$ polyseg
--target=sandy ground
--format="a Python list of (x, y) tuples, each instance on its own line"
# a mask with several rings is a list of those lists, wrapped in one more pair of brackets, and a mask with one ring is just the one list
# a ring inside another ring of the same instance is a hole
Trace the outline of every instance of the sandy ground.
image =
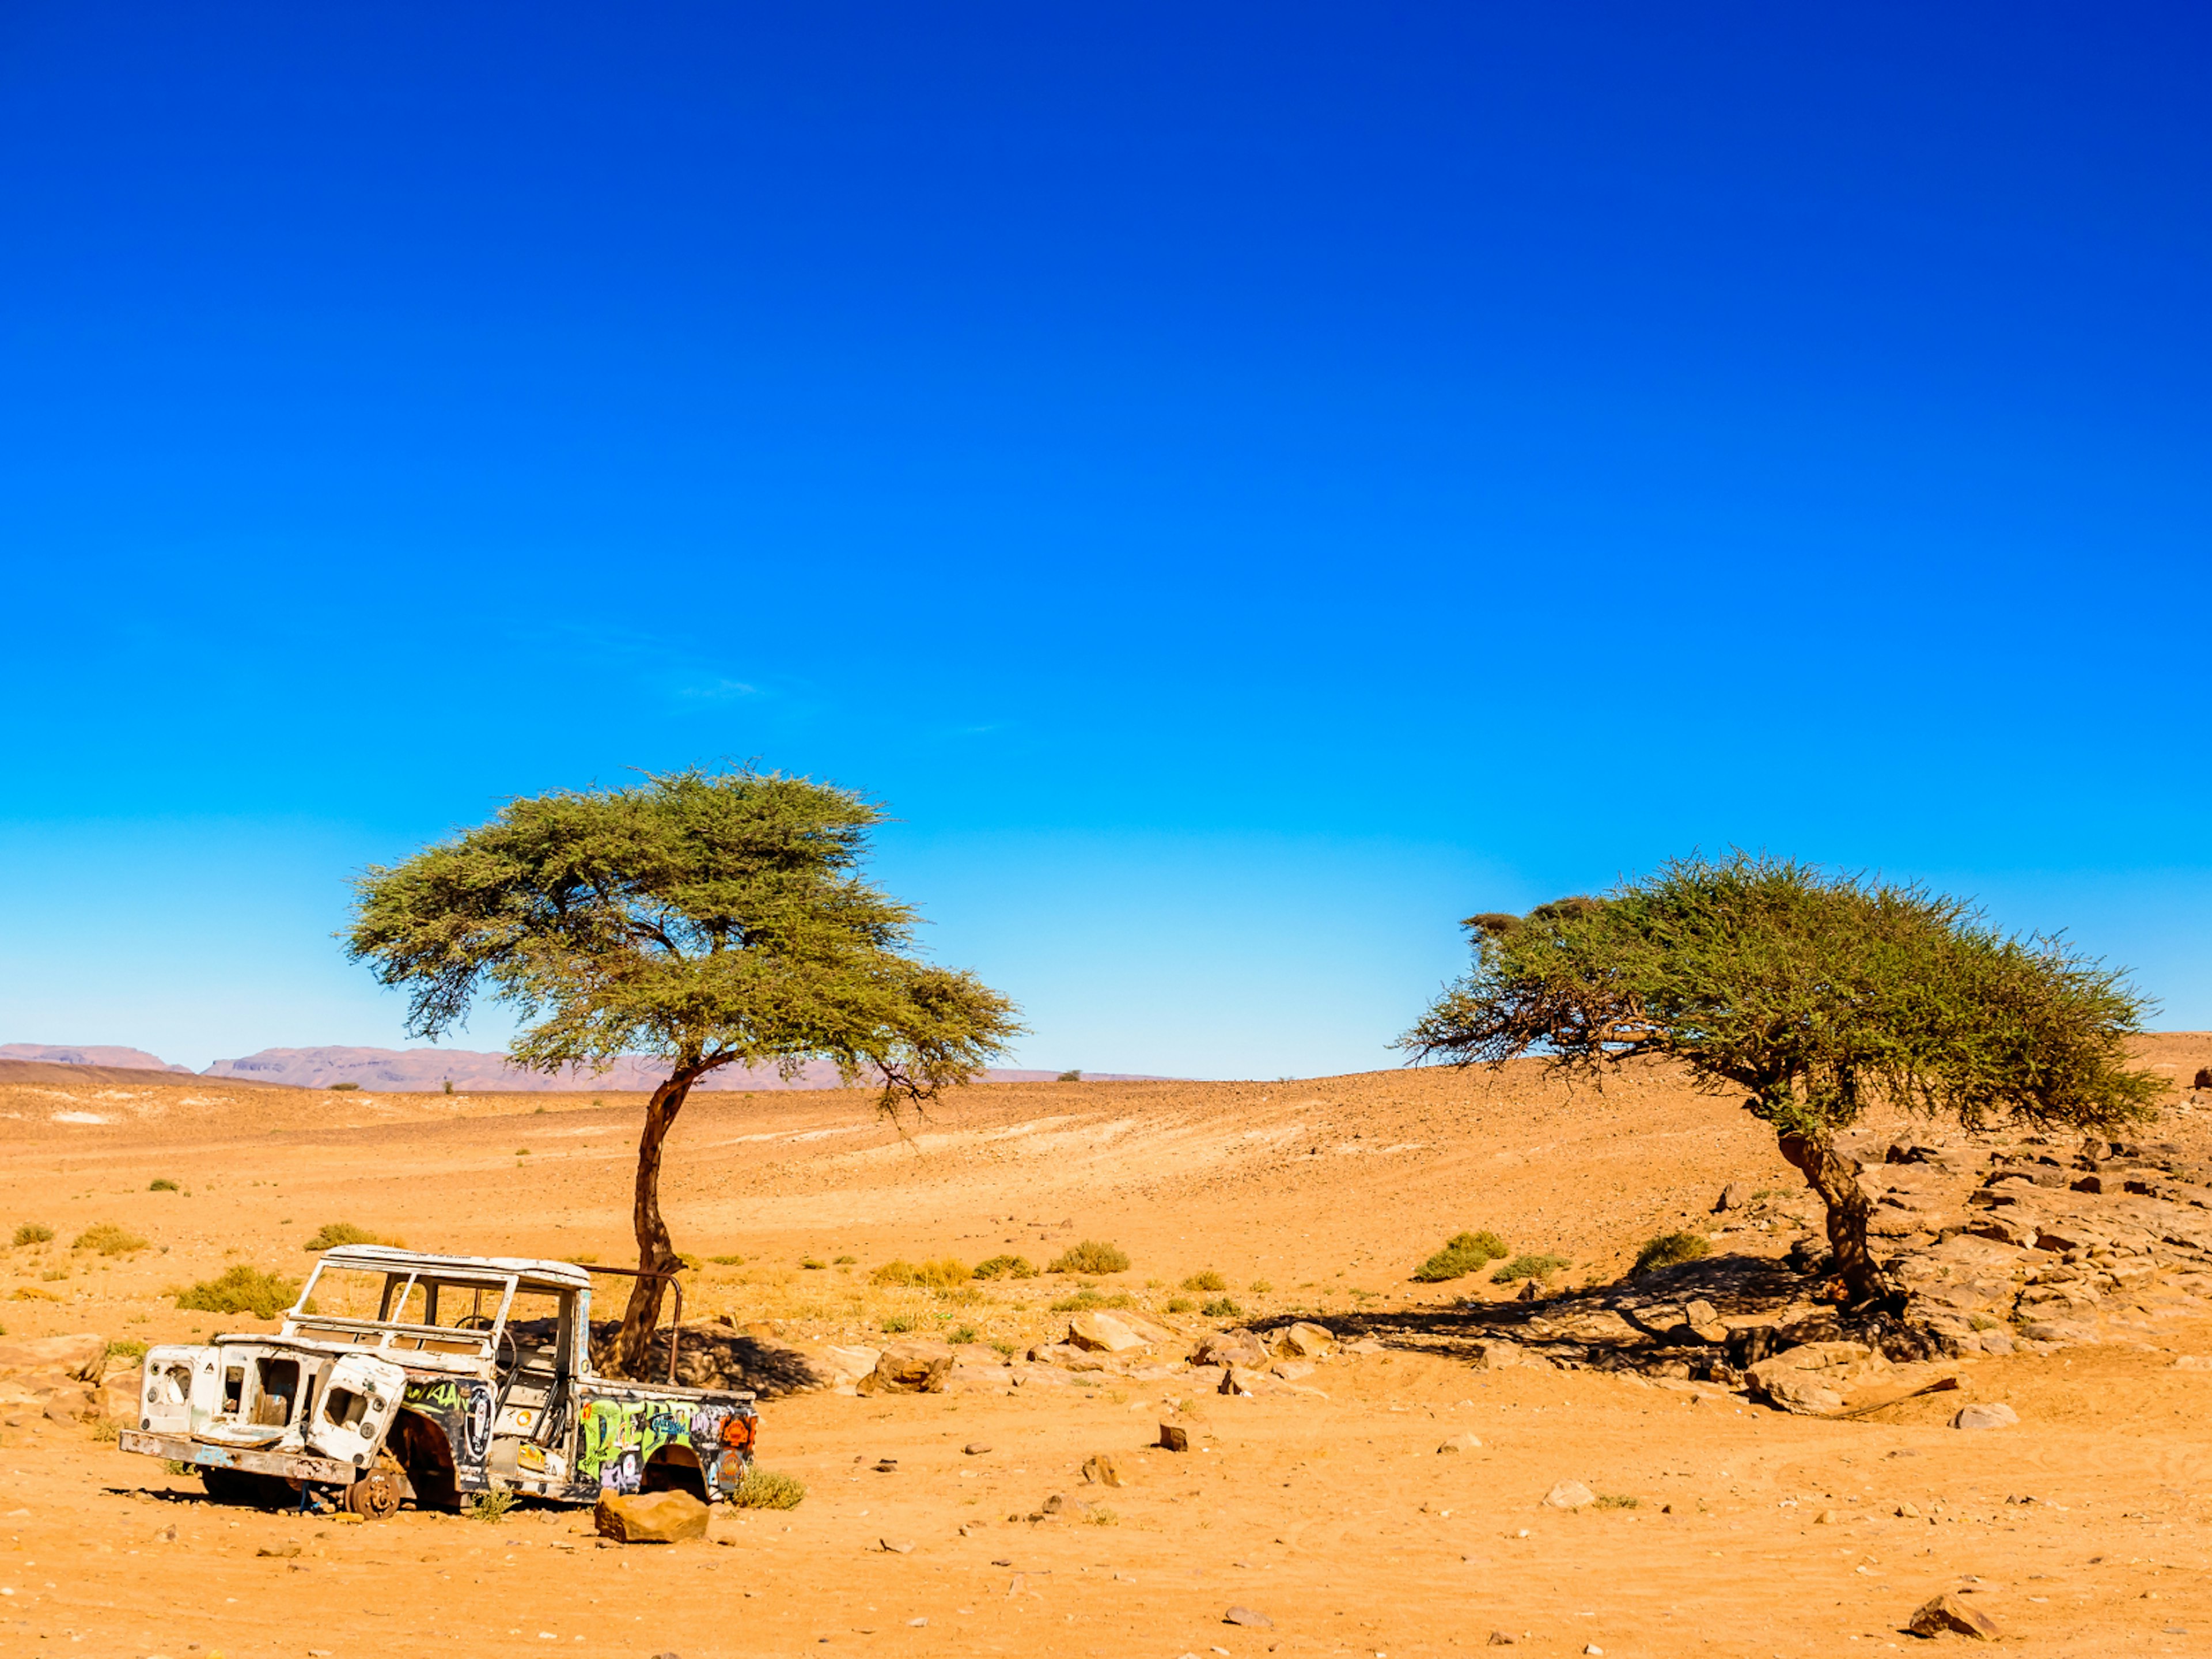
[[(2212, 1331), (2179, 1326), (2150, 1344), (1970, 1363), (1965, 1389), (1845, 1422), (1781, 1416), (1719, 1392), (1586, 1372), (1478, 1371), (1406, 1350), (1333, 1360), (1307, 1381), (1327, 1397), (1192, 1398), (1173, 1381), (939, 1397), (794, 1396), (764, 1405), (760, 1461), (810, 1485), (793, 1512), (717, 1512), (711, 1545), (601, 1548), (584, 1512), (519, 1510), (497, 1523), (414, 1513), (363, 1528), (221, 1506), (86, 1427), (0, 1413), (0, 1653), (406, 1656), (445, 1650), (633, 1656), (785, 1654), (1425, 1655), (1483, 1647), (1501, 1632), (1533, 1654), (1790, 1656), (1917, 1647), (1898, 1626), (1936, 1591), (1967, 1589), (2014, 1641), (2080, 1656), (2212, 1649), (2205, 1396)], [(1656, 1074), (1572, 1092), (1522, 1070), (1499, 1078), (1404, 1073), (1272, 1084), (1006, 1085), (969, 1090), (902, 1133), (852, 1094), (781, 1094), (696, 1099), (676, 1133), (667, 1203), (680, 1249), (744, 1259), (699, 1273), (691, 1302), (800, 1342), (866, 1338), (890, 1315), (1016, 1345), (1057, 1332), (1051, 1277), (945, 1299), (866, 1284), (884, 1260), (1021, 1252), (1041, 1262), (1078, 1237), (1114, 1239), (1134, 1258), (1130, 1272), (1097, 1281), (1194, 1333), (1217, 1323), (1172, 1306), (1191, 1273), (1217, 1270), (1247, 1316), (1401, 1314), (1504, 1289), (1408, 1284), (1411, 1266), (1462, 1226), (1573, 1258), (1572, 1279), (1612, 1279), (1650, 1234), (1698, 1222), (1723, 1181), (1794, 1184), (1759, 1125)], [(150, 1342), (257, 1325), (177, 1311), (163, 1291), (241, 1260), (301, 1274), (313, 1231), (341, 1219), (437, 1249), (623, 1259), (636, 1097), (323, 1094), (109, 1078), (0, 1084), (0, 1242), (21, 1220), (51, 1225), (54, 1242), (0, 1253), (0, 1316), (10, 1340), (82, 1330)], [(2010, 1402), (2019, 1427), (1972, 1434), (1945, 1426), (1963, 1398)], [(2183, 1077), (2212, 1060), (2212, 1035), (2156, 1039), (2149, 1056)], [(105, 1220), (148, 1238), (145, 1250), (105, 1259), (68, 1243)], [(1560, 1480), (1578, 1480), (1619, 1505), (1561, 1514), (1539, 1500)], [(1022, 1520), (1056, 1491), (1106, 1507), (1094, 1520)], [(1083, 1484), (1079, 1465), (1103, 1450), (1129, 1476), (1113, 1491)], [(1189, 1453), (1146, 1449), (1168, 1416), (1192, 1427)], [(1720, 1248), (1778, 1253), (1787, 1238), (1737, 1233)], [(1232, 1604), (1265, 1613), (1269, 1626), (1224, 1625)], [(1440, 1455), (1445, 1438), (1470, 1430), (1480, 1449)], [(2160, 1133), (2201, 1141), (2185, 1113)]]

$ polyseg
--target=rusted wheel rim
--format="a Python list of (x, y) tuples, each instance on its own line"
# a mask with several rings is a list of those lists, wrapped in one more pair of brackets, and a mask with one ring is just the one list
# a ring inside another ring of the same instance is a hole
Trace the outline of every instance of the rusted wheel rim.
[(400, 1503), (399, 1483), (388, 1474), (380, 1471), (367, 1474), (347, 1489), (343, 1500), (346, 1509), (368, 1519), (386, 1519), (398, 1511)]

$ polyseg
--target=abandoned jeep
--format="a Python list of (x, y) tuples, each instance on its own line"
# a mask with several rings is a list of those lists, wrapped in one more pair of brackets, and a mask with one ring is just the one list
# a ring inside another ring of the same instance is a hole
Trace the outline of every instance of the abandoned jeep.
[(594, 1376), (590, 1364), (591, 1273), (627, 1271), (532, 1260), (437, 1255), (376, 1246), (345, 1246), (325, 1253), (276, 1335), (220, 1335), (207, 1346), (155, 1346), (143, 1358), (139, 1428), (120, 1435), (121, 1449), (196, 1466), (214, 1497), (343, 1509), (369, 1518), (387, 1516), (403, 1504), (454, 1509), (466, 1494), (503, 1491), (567, 1503), (594, 1503), (602, 1492), (684, 1490), (706, 1502), (732, 1497), (750, 1461), (757, 1423), (753, 1394), (675, 1385), (676, 1328), (668, 1332), (668, 1383), (636, 1382)]

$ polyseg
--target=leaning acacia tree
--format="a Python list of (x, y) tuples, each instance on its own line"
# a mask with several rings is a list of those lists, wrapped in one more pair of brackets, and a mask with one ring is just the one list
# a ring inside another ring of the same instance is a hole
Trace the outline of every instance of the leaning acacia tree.
[(1707, 1093), (1745, 1093), (1744, 1108), (1776, 1128), (1781, 1152), (1822, 1200), (1837, 1267), (1854, 1303), (1896, 1298), (1899, 1290), (1868, 1249), (1869, 1200), (1834, 1138), (1875, 1103), (1954, 1119), (1972, 1130), (2007, 1116), (2046, 1126), (2106, 1129), (2149, 1116), (2163, 1081), (2130, 1065), (2125, 1040), (2138, 1030), (2146, 1006), (2111, 971), (2050, 939), (1999, 936), (1967, 904), (1914, 887), (1831, 874), (1801, 863), (1739, 854), (1725, 861), (1677, 860), (1602, 897), (1565, 898), (1520, 916), (1489, 913), (1468, 919), (1476, 961), (1398, 1043), (1419, 1061), (1496, 1064), (1536, 1051), (1562, 1071), (1597, 1075), (1635, 1055), (1676, 1060)]
[[(556, 793), (513, 801), (490, 823), (359, 878), (348, 953), (410, 995), (409, 1034), (434, 1039), (460, 1026), (480, 989), (512, 1006), (522, 1024), (508, 1051), (514, 1064), (543, 1073), (603, 1068), (619, 1054), (643, 1052), (669, 1067), (646, 1108), (635, 1175), (633, 1218), (641, 1273), (665, 1274), (678, 1265), (658, 1195), (665, 1141), (694, 1085), (720, 1066), (773, 1065), (789, 1079), (809, 1060), (830, 1060), (848, 1084), (877, 1082), (890, 1114), (974, 1076), (1018, 1031), (1012, 1003), (969, 975), (930, 965), (910, 953), (916, 915), (858, 872), (879, 808), (849, 792), (799, 778), (744, 770), (714, 775), (692, 769), (617, 790)], [(619, 1374), (642, 1376), (665, 1279), (641, 1276), (632, 1289), (609, 1363)]]

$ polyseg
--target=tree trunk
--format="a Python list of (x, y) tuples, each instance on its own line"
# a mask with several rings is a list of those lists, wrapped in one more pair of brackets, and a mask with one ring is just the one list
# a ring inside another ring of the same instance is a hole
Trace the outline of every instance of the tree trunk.
[(1779, 1150), (1786, 1160), (1799, 1169), (1826, 1207), (1827, 1237), (1852, 1304), (1902, 1297), (1902, 1288), (1874, 1261), (1868, 1242), (1868, 1224), (1873, 1206), (1859, 1184), (1855, 1164), (1838, 1152), (1825, 1135), (1818, 1138), (1789, 1132), (1779, 1136)]
[[(640, 1142), (635, 1186), (633, 1218), (640, 1273), (666, 1273), (678, 1265), (659, 1204), (658, 1188), (665, 1139), (687, 1097), (689, 1090), (705, 1067), (681, 1066), (655, 1091), (648, 1103)], [(650, 1339), (659, 1319), (666, 1280), (643, 1277), (634, 1281), (608, 1366), (613, 1375), (640, 1380), (646, 1379)]]

